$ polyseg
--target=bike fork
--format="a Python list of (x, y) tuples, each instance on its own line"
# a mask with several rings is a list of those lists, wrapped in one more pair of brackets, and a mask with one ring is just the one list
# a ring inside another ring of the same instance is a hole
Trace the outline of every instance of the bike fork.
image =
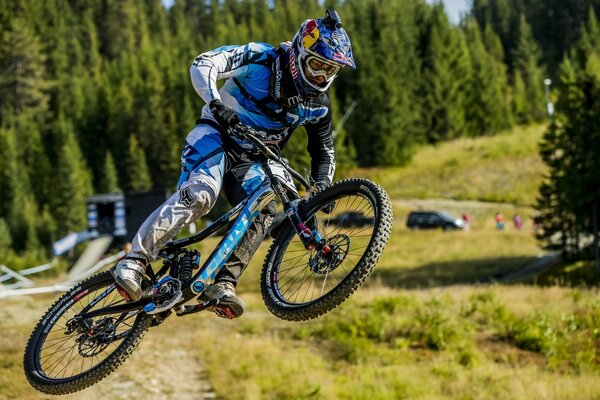
[(332, 250), (330, 248), (326, 243), (326, 241), (319, 232), (316, 226), (313, 226), (312, 229), (304, 222), (299, 213), (297, 206), (300, 200), (296, 199), (291, 201), (287, 195), (286, 191), (282, 188), (280, 183), (268, 172), (267, 172), (272, 182), (272, 187), (281, 200), (286, 214), (306, 250), (314, 250), (314, 249), (328, 253)]

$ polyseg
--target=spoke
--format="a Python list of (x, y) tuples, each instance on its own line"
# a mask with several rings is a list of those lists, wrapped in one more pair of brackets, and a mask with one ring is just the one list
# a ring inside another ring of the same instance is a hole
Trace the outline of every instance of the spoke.
[(354, 231), (359, 227), (354, 227), (351, 231), (347, 232), (347, 236), (354, 237), (358, 237), (355, 235), (353, 235), (353, 233), (357, 233), (357, 234), (367, 230), (373, 230), (374, 226), (372, 225), (370, 225), (356, 232)]
[[(301, 251), (308, 251), (304, 248), (300, 248), (302, 249), (294, 250), (286, 250), (286, 253), (293, 253)], [(299, 245), (301, 244), (299, 243), (298, 243)]]
[[(51, 342), (59, 340), (65, 340), (72, 337), (73, 335), (74, 334), (69, 334), (71, 335), (58, 337), (56, 338), (46, 339), (44, 342), (44, 343)], [(59, 333), (57, 332), (49, 332), (52, 333)]]
[(308, 294), (310, 287), (313, 286), (314, 288), (314, 280), (311, 280), (309, 283), (308, 289), (304, 291), (304, 297), (302, 298), (302, 302), (305, 303), (306, 301), (306, 297)]
[(281, 263), (288, 261), (294, 260), (298, 258), (304, 257), (307, 254), (302, 254), (302, 255), (294, 257), (287, 259), (282, 260)]
[(303, 272), (305, 273), (307, 269), (303, 268), (304, 269), (300, 269), (298, 272), (285, 282), (285, 284), (281, 285), (281, 287), (282, 289), (288, 285), (288, 283), (295, 281), (295, 278), (302, 274)]
[(310, 277), (310, 275), (309, 274), (307, 278), (308, 270), (307, 268), (306, 270), (302, 271), (304, 272), (302, 278), (301, 276), (301, 281), (297, 288), (290, 296), (290, 301), (291, 299), (291, 297), (295, 295), (295, 299), (299, 298), (298, 297), (298, 294), (300, 290), (304, 284)]
[(82, 373), (84, 371), (85, 357), (81, 357), (82, 360), (81, 365), (79, 372), (80, 373)]
[(60, 349), (43, 357), (40, 357), (40, 361), (43, 359), (47, 359), (44, 361), (46, 361), (53, 356), (59, 356), (60, 353), (65, 354), (63, 353), (67, 352), (72, 349), (73, 345), (72, 347), (67, 347), (63, 349)]
[[(47, 375), (49, 375), (57, 368), (60, 363), (66, 356), (66, 355), (70, 353), (67, 351), (56, 361), (49, 366), (48, 365), (48, 369), (53, 366), (52, 370), (47, 371)], [(75, 345), (71, 347), (71, 349), (77, 346), (78, 345)]]
[(283, 290), (285, 287), (286, 289), (285, 290), (282, 294), (285, 296), (293, 287), (293, 283), (296, 282), (296, 278), (300, 277), (301, 275), (305, 274), (306, 269), (299, 269), (301, 270), (297, 271), (295, 275), (294, 275), (290, 278), (282, 285), (279, 287)]
[[(62, 350), (66, 343), (68, 343), (68, 341), (66, 340), (62, 342), (60, 347), (56, 350), (49, 354), (49, 356), (55, 355)], [(44, 350), (43, 348), (42, 351), (40, 353), (40, 362), (41, 360), (41, 354)]]
[(311, 295), (311, 300), (314, 300), (315, 299), (315, 295), (314, 293), (317, 288), (316, 280), (313, 280), (313, 289)]
[[(301, 260), (297, 260), (292, 266), (283, 269), (279, 269), (279, 272), (286, 272), (286, 273), (291, 270), (296, 268), (305, 266), (304, 264), (302, 265), (298, 265)], [(284, 274), (279, 276), (282, 277), (286, 275)]]
[[(295, 262), (292, 266), (286, 269), (282, 270), (280, 268), (279, 272), (283, 272), (282, 271), (286, 272), (284, 275), (280, 276), (279, 276), (278, 280), (280, 280), (291, 270), (295, 268), (297, 268), (297, 266), (300, 262), (303, 259), (299, 259), (299, 260)], [(303, 265), (299, 266), (302, 267), (303, 267)]]
[(321, 289), (321, 295), (322, 297), (323, 293), (327, 279), (329, 273), (327, 272), (325, 275), (324, 282), (323, 280), (323, 285)]
[(69, 358), (64, 367), (56, 374), (57, 376), (61, 374), (62, 371), (63, 373), (62, 377), (64, 378), (66, 372), (66, 368), (69, 366), (72, 359), (71, 355), (75, 349), (76, 347), (74, 346), (69, 353)]
[[(64, 338), (60, 338), (63, 340), (60, 342), (58, 342), (51, 345), (47, 347), (44, 347), (43, 350), (47, 350), (53, 347), (64, 344), (68, 340), (73, 338), (72, 336), (68, 336)], [(54, 353), (50, 353), (50, 355), (52, 354)], [(48, 357), (46, 356), (45, 356), (43, 357)]]

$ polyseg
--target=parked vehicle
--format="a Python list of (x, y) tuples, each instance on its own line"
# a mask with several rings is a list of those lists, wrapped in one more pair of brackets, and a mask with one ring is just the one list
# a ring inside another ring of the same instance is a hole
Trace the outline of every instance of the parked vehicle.
[(329, 224), (336, 225), (346, 228), (353, 227), (358, 227), (370, 225), (374, 224), (374, 218), (365, 216), (362, 212), (346, 212), (340, 214), (336, 217), (329, 220)]
[(465, 224), (463, 220), (452, 216), (446, 212), (442, 211), (420, 211), (414, 211), (409, 214), (407, 220), (407, 227), (411, 229), (435, 229), (450, 230), (465, 229)]

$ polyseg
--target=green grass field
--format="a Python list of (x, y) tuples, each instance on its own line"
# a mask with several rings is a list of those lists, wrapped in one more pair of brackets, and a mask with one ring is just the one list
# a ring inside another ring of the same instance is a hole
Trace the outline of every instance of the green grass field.
[[(531, 208), (544, 169), (536, 154), (543, 127), (529, 127), (491, 138), (457, 141), (421, 151), (412, 164), (404, 168), (359, 172), (380, 181), (394, 197), (394, 221), (392, 237), (380, 262), (369, 281), (343, 305), (317, 320), (295, 323), (278, 320), (263, 305), (259, 288), (260, 268), (268, 247), (266, 240), (245, 273), (238, 290), (248, 304), (248, 313), (240, 320), (226, 321), (204, 312), (184, 318), (171, 318), (158, 328), (151, 330), (129, 361), (107, 379), (81, 393), (64, 398), (111, 399), (202, 399), (202, 391), (209, 387), (213, 398), (234, 399), (595, 399), (600, 391), (598, 345), (600, 338), (600, 302), (596, 288), (556, 286), (562, 282), (545, 279), (546, 287), (532, 283), (509, 285), (499, 283), (505, 275), (531, 264), (542, 253), (532, 235)], [(0, 399), (47, 399), (28, 385), (21, 370), (23, 348), (31, 329), (55, 296), (45, 295), (0, 300), (0, 366)], [(504, 204), (440, 201), (426, 206), (445, 209), (456, 215), (467, 211), (472, 218), (471, 230), (458, 232), (410, 231), (405, 226), (407, 212), (424, 205), (407, 199), (424, 198), (495, 200)], [(495, 230), (493, 215), (499, 211), (509, 217), (517, 211), (525, 218), (524, 229), (517, 231), (509, 223), (504, 231)], [(213, 237), (200, 247), (206, 257), (218, 239)]]

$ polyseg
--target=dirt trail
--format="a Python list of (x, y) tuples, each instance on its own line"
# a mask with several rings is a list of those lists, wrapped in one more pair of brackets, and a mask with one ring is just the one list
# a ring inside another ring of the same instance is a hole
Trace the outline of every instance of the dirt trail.
[(539, 275), (549, 269), (559, 261), (560, 257), (560, 252), (548, 252), (538, 257), (538, 259), (531, 263), (526, 268), (512, 272), (501, 277), (497, 282), (504, 283), (513, 283), (525, 280), (534, 276)]
[[(195, 400), (214, 399), (216, 396), (205, 374), (204, 366), (197, 350), (200, 345), (197, 336), (200, 324), (191, 324), (184, 318), (173, 317), (166, 320), (160, 327), (150, 329), (129, 359), (110, 375), (98, 383), (82, 391), (60, 397), (65, 399), (110, 400), (137, 400), (141, 399), (164, 400)], [(16, 379), (15, 386), (22, 390), (17, 397), (0, 384), (0, 400), (18, 398), (19, 400), (48, 399), (53, 397), (34, 390), (25, 380), (21, 364), (22, 350), (31, 330), (45, 310), (57, 296), (49, 295), (41, 296), (21, 296), (2, 300), (0, 314), (0, 330), (10, 329), (0, 341), (0, 348), (9, 351), (11, 359), (3, 361), (15, 363), (13, 368), (17, 371), (12, 379)]]
[[(102, 400), (151, 399), (160, 400), (164, 399), (199, 400), (216, 398), (209, 382), (205, 377), (201, 360), (196, 357), (197, 352), (191, 351), (195, 338), (195, 330), (175, 318), (170, 318), (159, 328), (150, 330), (130, 358), (109, 377), (82, 392), (64, 397), (68, 399), (80, 399), (84, 397), (91, 400)], [(184, 345), (189, 342), (189, 346)]]

